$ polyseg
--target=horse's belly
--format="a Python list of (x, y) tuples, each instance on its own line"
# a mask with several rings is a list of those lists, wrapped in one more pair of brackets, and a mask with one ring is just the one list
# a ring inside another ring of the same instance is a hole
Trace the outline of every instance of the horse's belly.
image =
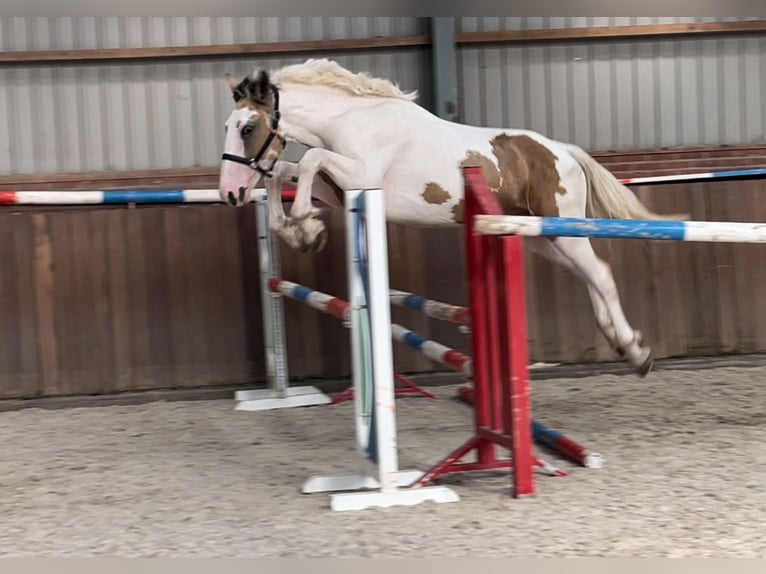
[(395, 160), (383, 166), (382, 179), (386, 197), (387, 215), (390, 221), (409, 225), (443, 227), (463, 224), (464, 186), (461, 165), (472, 149), (484, 153), (487, 142), (473, 141), (477, 136), (465, 138), (464, 134), (444, 133), (430, 136), (424, 141), (416, 141), (407, 148), (399, 151)]
[(412, 206), (409, 201), (405, 201), (395, 198), (391, 203), (386, 205), (386, 217), (389, 222), (412, 226), (423, 227), (449, 227), (457, 225), (461, 223), (454, 215), (451, 207), (427, 206)]
[(418, 183), (408, 182), (385, 182), (384, 188), (386, 207), (386, 216), (389, 221), (408, 225), (432, 227), (447, 227), (462, 224), (463, 193), (460, 185), (449, 185), (445, 182), (440, 183), (437, 178), (427, 178)]

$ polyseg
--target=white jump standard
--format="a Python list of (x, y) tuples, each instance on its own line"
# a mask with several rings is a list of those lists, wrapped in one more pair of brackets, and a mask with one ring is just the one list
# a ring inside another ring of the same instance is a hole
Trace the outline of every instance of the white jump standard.
[[(301, 488), (303, 493), (331, 493), (330, 504), (331, 510), (342, 511), (401, 505), (413, 505), (428, 501), (439, 502), (458, 502), (460, 497), (446, 486), (417, 484), (425, 473), (419, 470), (401, 471), (398, 467), (398, 453), (390, 309), (385, 214), (381, 190), (345, 191), (346, 224), (348, 231), (346, 246), (349, 302), (344, 302), (336, 298), (279, 278), (274, 266), (264, 265), (263, 290), (278, 299), (290, 295), (314, 308), (341, 318), (350, 328), (356, 443), (359, 459), (354, 472), (348, 474), (310, 477)], [(279, 365), (286, 382), (287, 372), (285, 347), (279, 343), (284, 340), (282, 317), (278, 316), (272, 326), (279, 327), (280, 338), (272, 338), (274, 358), (270, 364)], [(256, 203), (260, 224), (264, 223), (268, 210), (262, 195)], [(274, 248), (275, 244), (265, 239), (260, 245), (264, 252)], [(275, 259), (275, 253), (261, 255), (262, 264)], [(267, 225), (260, 232), (270, 235)], [(275, 235), (267, 239), (278, 240)]]
[[(409, 487), (425, 474), (419, 471), (400, 471), (398, 467), (396, 416), (390, 310), (385, 211), (381, 190), (345, 191), (345, 206), (347, 237), (347, 260), (353, 366), (354, 396), (358, 449), (376, 468), (349, 475), (317, 476), (311, 478), (304, 484), (303, 493), (331, 492), (331, 509), (340, 511), (400, 505), (413, 505), (428, 501), (439, 502), (456, 502), (460, 498), (452, 489), (442, 486)], [(354, 489), (359, 492), (340, 492)]]
[(235, 393), (236, 410), (253, 411), (320, 405), (331, 403), (331, 398), (313, 386), (290, 387), (288, 378), (286, 344), (282, 298), (269, 289), (269, 279), (280, 275), (278, 239), (268, 231), (268, 210), (266, 206), (266, 190), (262, 189), (255, 193), (257, 230), (259, 247), (259, 273), (262, 304), (264, 343), (268, 389), (243, 390)]

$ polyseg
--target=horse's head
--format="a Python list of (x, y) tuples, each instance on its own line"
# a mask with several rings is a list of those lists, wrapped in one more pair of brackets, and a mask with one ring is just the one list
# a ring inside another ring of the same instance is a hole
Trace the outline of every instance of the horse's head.
[(285, 139), (280, 133), (279, 91), (271, 83), (267, 71), (261, 71), (256, 75), (248, 76), (241, 80), (227, 74), (235, 106), (225, 124), (225, 136), (219, 184), (219, 192), (221, 200), (235, 206), (241, 206), (249, 202), (252, 188), (260, 175), (268, 175), (285, 148)]

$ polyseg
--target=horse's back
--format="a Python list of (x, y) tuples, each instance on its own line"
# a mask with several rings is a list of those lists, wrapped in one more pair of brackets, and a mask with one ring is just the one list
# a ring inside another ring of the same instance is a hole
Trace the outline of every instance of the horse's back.
[(398, 159), (391, 164), (389, 181), (401, 213), (406, 207), (413, 211), (404, 218), (413, 219), (422, 218), (426, 224), (463, 223), (462, 209), (464, 192), (463, 167), (480, 167), (489, 186), (496, 194), (503, 210), (506, 214), (556, 216), (560, 214), (558, 199), (580, 182), (571, 178), (580, 174), (576, 161), (567, 150), (564, 144), (531, 130), (511, 128), (496, 128), (444, 122), (433, 126), (432, 130), (418, 131), (417, 126), (411, 125), (412, 137), (407, 138)]

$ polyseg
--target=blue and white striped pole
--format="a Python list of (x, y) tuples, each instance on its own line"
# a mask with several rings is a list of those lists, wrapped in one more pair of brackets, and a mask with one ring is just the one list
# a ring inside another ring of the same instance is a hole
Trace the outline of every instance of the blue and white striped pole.
[(475, 232), (487, 235), (506, 235), (638, 239), (703, 242), (766, 243), (766, 223), (664, 220), (600, 219), (554, 217), (478, 215), (475, 221)]
[[(0, 205), (114, 205), (137, 204), (213, 204), (222, 203), (217, 189), (165, 190), (135, 189), (133, 190), (112, 190), (78, 191), (74, 190), (56, 191), (43, 190), (39, 191), (0, 191)], [(282, 193), (283, 201), (293, 201), (295, 196), (295, 190), (284, 189)], [(252, 194), (251, 201), (255, 202), (260, 194), (265, 193), (265, 189), (255, 188)]]
[(650, 184), (691, 182), (721, 179), (729, 180), (736, 179), (760, 179), (766, 177), (766, 169), (762, 168), (755, 168), (753, 169), (725, 170), (714, 172), (705, 172), (655, 176), (651, 176), (628, 178), (623, 178), (618, 181), (625, 185), (643, 185)]

